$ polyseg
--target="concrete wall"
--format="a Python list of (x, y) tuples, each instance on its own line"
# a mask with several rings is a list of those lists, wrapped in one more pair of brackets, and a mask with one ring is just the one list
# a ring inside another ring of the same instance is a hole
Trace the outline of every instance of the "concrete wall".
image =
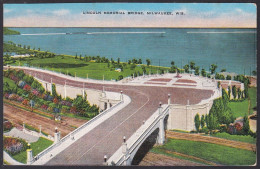
[[(57, 93), (61, 95), (63, 97), (65, 97), (65, 87), (66, 89), (66, 96), (71, 98), (73, 99), (77, 97), (77, 95), (83, 95), (83, 88), (79, 88), (70, 86), (57, 85), (56, 83), (56, 89)], [(96, 104), (98, 107), (99, 105), (99, 99), (102, 92), (103, 91), (96, 90), (85, 88), (85, 94), (87, 97), (87, 99), (91, 105)], [(47, 83), (38, 79), (37, 79), (43, 86), (45, 89), (46, 90), (51, 92), (51, 84), (49, 83)]]
[(201, 115), (205, 115), (208, 114), (213, 103), (212, 101), (209, 103), (207, 103), (199, 105), (171, 105), (170, 108), (169, 116), (168, 120), (167, 127), (168, 130), (172, 129), (185, 130), (187, 131), (196, 130), (195, 125), (194, 119), (197, 113), (201, 116)]

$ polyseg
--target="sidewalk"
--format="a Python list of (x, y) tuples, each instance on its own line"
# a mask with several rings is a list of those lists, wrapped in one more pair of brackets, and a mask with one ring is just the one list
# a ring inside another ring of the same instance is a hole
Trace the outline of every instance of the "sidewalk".
[(25, 140), (30, 143), (37, 142), (39, 138), (40, 137), (29, 135), (31, 134), (27, 134), (22, 131), (19, 130), (15, 128), (12, 129), (12, 130), (6, 133), (4, 133), (5, 136), (9, 136), (19, 138), (21, 138)]
[(12, 165), (26, 165), (24, 164), (19, 162), (13, 159), (9, 154), (4, 151), (3, 152), (3, 156), (4, 160), (11, 164)]

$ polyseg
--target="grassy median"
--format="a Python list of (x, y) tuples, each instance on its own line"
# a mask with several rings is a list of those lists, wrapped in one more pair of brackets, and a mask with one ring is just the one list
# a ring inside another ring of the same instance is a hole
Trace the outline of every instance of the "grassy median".
[(193, 141), (183, 140), (168, 139), (168, 141), (165, 145), (156, 147), (154, 147), (151, 151), (156, 152), (161, 154), (170, 155), (164, 152), (167, 150), (184, 154), (191, 156), (200, 158), (207, 161), (212, 162), (223, 165), (251, 165), (255, 164), (256, 160), (256, 154), (252, 151), (251, 151), (224, 146), (215, 144), (200, 142)]

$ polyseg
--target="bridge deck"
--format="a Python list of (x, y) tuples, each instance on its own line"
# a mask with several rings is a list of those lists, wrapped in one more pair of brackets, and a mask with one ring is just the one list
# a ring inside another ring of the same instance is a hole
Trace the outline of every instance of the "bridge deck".
[[(158, 103), (167, 104), (167, 99), (169, 92), (171, 95), (171, 103), (176, 104), (186, 104), (188, 99), (190, 104), (197, 104), (203, 99), (209, 98), (213, 92), (212, 90), (204, 90), (184, 88), (168, 87), (148, 86), (114, 85), (104, 84), (86, 83), (85, 81), (85, 87), (95, 89), (102, 90), (103, 86), (105, 86), (106, 91), (120, 92), (121, 90), (132, 99), (131, 103), (117, 113), (106, 120), (91, 131), (76, 141), (71, 145), (46, 163), (46, 165), (102, 165), (104, 155), (106, 155), (109, 159), (121, 145), (123, 140), (123, 136), (130, 137), (142, 124), (143, 120), (147, 119), (155, 112), (158, 107)], [(65, 79), (56, 75), (40, 72), (33, 70), (25, 70), (26, 73), (32, 73), (32, 75), (37, 75), (37, 78), (49, 82), (52, 77), (53, 83), (64, 85)], [(67, 84), (77, 87), (81, 87), (83, 86), (82, 82), (76, 82), (76, 80), (67, 80)]]

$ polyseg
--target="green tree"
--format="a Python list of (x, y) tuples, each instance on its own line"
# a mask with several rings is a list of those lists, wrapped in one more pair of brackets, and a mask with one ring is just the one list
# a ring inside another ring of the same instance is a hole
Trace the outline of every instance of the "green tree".
[(240, 88), (238, 88), (237, 91), (238, 99), (242, 98), (241, 97), (241, 93), (242, 93)]
[(231, 94), (231, 89), (229, 85), (228, 88), (228, 96), (230, 100)]
[(195, 68), (195, 64), (192, 60), (190, 63), (190, 67), (193, 71)]
[(209, 126), (207, 127), (211, 130), (215, 130), (216, 129), (218, 125), (217, 122), (217, 118), (213, 113), (209, 113), (208, 122)]
[(217, 86), (219, 89), (220, 87), (220, 81), (218, 81)]
[(120, 62), (120, 58), (117, 59), (117, 64), (121, 63)]
[(128, 64), (131, 64), (131, 60), (128, 60)]
[(248, 135), (250, 131), (250, 127), (249, 122), (247, 115), (248, 114), (245, 114), (243, 120), (243, 126), (242, 130), (244, 135)]
[(147, 66), (149, 67), (151, 63), (150, 59), (146, 59)]
[(133, 60), (132, 58), (132, 63), (134, 64), (138, 64), (137, 61), (138, 60), (134, 58)]
[(52, 87), (52, 94), (55, 98), (56, 95), (57, 97), (56, 86), (53, 82)]
[(139, 59), (138, 62), (138, 64), (142, 64), (142, 59)]
[(226, 78), (226, 80), (231, 80), (231, 76), (229, 75), (227, 75)]
[(144, 73), (145, 74), (146, 74), (146, 70), (145, 66), (142, 65), (141, 67)]
[(76, 54), (75, 59), (79, 58), (78, 57), (76, 52)]
[(226, 72), (226, 69), (221, 69), (221, 72)]
[(255, 76), (257, 75), (257, 71), (255, 69), (253, 72), (252, 70), (252, 75)]
[(187, 64), (183, 66), (185, 73), (189, 73), (189, 65)]
[(27, 84), (31, 85), (33, 83), (34, 79), (32, 76), (26, 75), (23, 77), (23, 82), (24, 80)]
[(200, 72), (199, 71), (199, 66), (196, 66), (195, 69), (195, 75), (197, 75), (198, 76)]
[(234, 99), (236, 99), (237, 94), (237, 90), (235, 84), (232, 88), (232, 94)]
[(205, 122), (208, 129), (209, 126), (209, 121), (208, 114), (206, 114), (205, 117)]
[(122, 80), (123, 79), (123, 75), (119, 75), (118, 78), (118, 80)]
[(205, 118), (203, 114), (201, 117), (201, 127), (202, 129), (205, 125)]
[(114, 64), (115, 62), (113, 58), (111, 58), (111, 63)]
[(212, 63), (210, 70), (212, 75), (213, 74), (214, 74), (217, 67), (217, 65), (213, 64)]
[(174, 66), (175, 64), (175, 62), (173, 61), (171, 61), (171, 66)]
[(201, 75), (204, 77), (206, 77), (206, 73), (205, 69), (202, 69), (201, 71)]
[(169, 71), (171, 73), (176, 73), (177, 69), (177, 67), (173, 65), (173, 67), (172, 65)]
[(194, 119), (196, 131), (199, 132), (200, 126), (200, 118), (199, 114), (196, 114), (195, 117), (195, 119)]

